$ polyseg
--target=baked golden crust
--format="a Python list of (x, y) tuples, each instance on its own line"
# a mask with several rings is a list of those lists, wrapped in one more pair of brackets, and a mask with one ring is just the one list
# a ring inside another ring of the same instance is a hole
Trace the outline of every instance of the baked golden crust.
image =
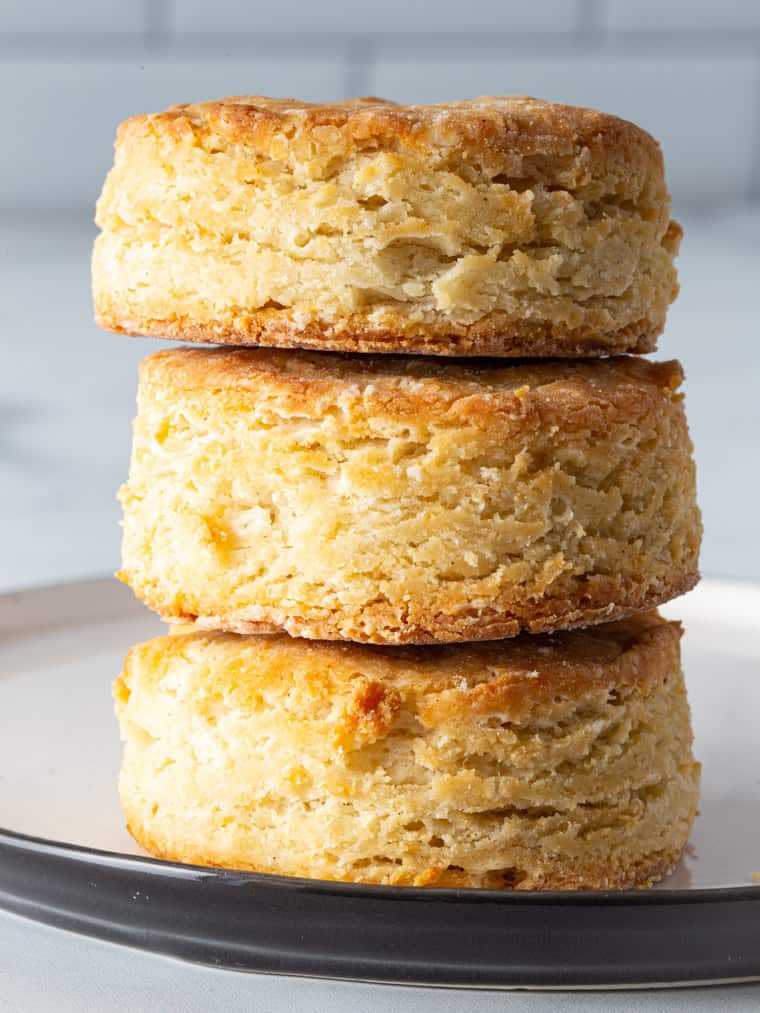
[[(169, 612), (161, 600), (136, 592), (147, 605), (169, 622), (178, 622), (199, 630), (223, 630), (239, 634), (264, 635), (285, 632), (291, 636), (314, 639), (352, 640), (359, 643), (428, 645), (432, 644), (491, 641), (515, 637), (523, 631), (534, 634), (583, 628), (614, 621), (651, 609), (692, 589), (700, 578), (697, 572), (668, 583), (667, 590), (642, 593), (623, 580), (590, 578), (580, 604), (571, 597), (554, 598), (547, 602), (530, 603), (526, 606), (502, 604), (509, 597), (505, 594), (491, 606), (480, 606), (474, 615), (433, 615), (411, 603), (403, 606), (368, 605), (360, 617), (336, 615), (318, 607), (304, 606), (304, 615), (292, 615), (288, 610), (270, 606), (249, 607), (246, 618), (233, 610), (200, 615), (184, 612)], [(131, 583), (123, 569), (115, 575), (124, 582)], [(624, 599), (624, 604), (611, 604), (610, 600)]]
[(492, 161), (513, 176), (526, 168), (523, 159), (532, 158), (534, 171), (544, 173), (551, 183), (578, 188), (616, 168), (623, 178), (615, 183), (635, 194), (641, 186), (641, 180), (664, 172), (658, 142), (634, 124), (600, 111), (544, 101), (527, 96), (484, 96), (476, 99), (430, 105), (403, 105), (372, 96), (331, 103), (312, 103), (290, 98), (281, 99), (245, 94), (214, 101), (177, 105), (162, 113), (137, 115), (119, 125), (117, 144), (126, 144), (139, 131), (151, 127), (184, 139), (189, 126), (242, 147), (248, 146), (274, 160), (347, 157), (358, 150), (408, 148), (431, 158), (455, 158), (459, 152)]
[(200, 341), (370, 352), (413, 352), (442, 355), (577, 356), (652, 350), (678, 286), (673, 263), (682, 232), (670, 219), (661, 152), (654, 139), (634, 125), (602, 113), (520, 97), (485, 98), (439, 106), (398, 106), (376, 98), (326, 105), (243, 96), (135, 117), (120, 125), (115, 163), (98, 204), (97, 220), (102, 230), (93, 257), (93, 284), (97, 322), (112, 330)]
[(655, 606), (695, 584), (701, 527), (695, 500), (695, 474), (679, 386), (681, 366), (627, 358), (590, 362), (542, 362), (506, 366), (487, 362), (357, 357), (285, 351), (177, 349), (150, 356), (142, 365), (130, 479), (120, 494), (124, 505), (123, 579), (164, 618), (239, 632), (285, 631), (298, 636), (394, 644), (493, 639), (604, 622)]
[(612, 335), (601, 335), (591, 327), (557, 327), (494, 313), (474, 324), (446, 329), (420, 321), (410, 323), (405, 316), (386, 311), (382, 326), (372, 324), (360, 313), (333, 322), (292, 320), (281, 310), (251, 311), (236, 307), (234, 311), (234, 325), (223, 319), (201, 321), (171, 313), (165, 317), (127, 316), (115, 300), (104, 297), (98, 303), (95, 322), (102, 328), (121, 334), (162, 338), (195, 343), (269, 347), (370, 354), (410, 354), (440, 356), (489, 356), (509, 358), (544, 357), (594, 357), (627, 353), (643, 354), (657, 349), (656, 338), (664, 324), (645, 319), (628, 324)]
[(215, 633), (162, 637), (132, 649), (115, 688), (116, 707), (126, 745), (119, 791), (132, 834), (152, 853), (176, 860), (322, 878), (430, 886), (470, 886), (536, 889), (622, 888), (648, 884), (669, 870), (686, 842), (697, 804), (699, 769), (691, 754), (691, 728), (679, 658), (680, 626), (650, 614), (600, 628), (486, 644), (415, 648), (390, 648)]

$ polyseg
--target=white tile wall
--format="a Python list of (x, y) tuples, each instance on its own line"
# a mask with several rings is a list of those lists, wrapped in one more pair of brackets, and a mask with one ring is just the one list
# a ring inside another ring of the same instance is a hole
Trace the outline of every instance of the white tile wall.
[(607, 0), (608, 24), (611, 31), (645, 31), (649, 32), (672, 31), (694, 31), (760, 29), (760, 4), (754, 0)]
[(662, 141), (677, 203), (701, 205), (728, 204), (760, 195), (760, 0), (451, 0), (278, 0), (274, 3), (243, 0), (0, 0), (0, 88), (6, 98), (0, 178), (0, 213), (7, 208), (83, 208), (91, 205), (110, 160), (115, 124), (127, 115), (185, 100), (248, 91), (322, 99), (376, 92), (412, 102), (484, 93), (525, 92), (606, 109), (640, 122)]
[(140, 34), (147, 29), (149, 0), (4, 0), (0, 6), (0, 40), (3, 36), (17, 33), (42, 34), (60, 34), (69, 36), (108, 33)]
[(373, 70), (369, 91), (402, 100), (437, 101), (482, 94), (516, 93), (600, 108), (635, 121), (657, 137), (664, 150), (672, 192), (681, 204), (730, 203), (746, 198), (750, 189), (754, 131), (747, 128), (755, 119), (757, 67), (751, 58), (673, 56), (658, 52), (648, 57), (598, 54), (547, 59), (502, 57), (436, 59), (422, 62), (412, 57), (379, 56)]
[(530, 31), (571, 32), (576, 28), (580, 0), (474, 0), (465, 3), (455, 0), (385, 0), (381, 3), (355, 0), (322, 0), (315, 2), (300, 0), (280, 0), (276, 3), (245, 3), (240, 0), (174, 0), (172, 25), (179, 34), (286, 32), (301, 33), (347, 33), (363, 35), (370, 33), (426, 33), (431, 34), (489, 32), (516, 33)]
[(92, 207), (112, 159), (112, 144), (118, 122), (132, 114), (163, 109), (173, 103), (247, 92), (331, 99), (343, 96), (344, 72), (342, 63), (333, 57), (257, 57), (249, 59), (238, 57), (234, 59), (149, 58), (141, 60), (87, 60), (7, 61), (0, 63), (0, 95), (23, 95), (23, 101), (6, 102), (2, 142), (10, 156), (0, 158), (0, 210), (11, 208)]

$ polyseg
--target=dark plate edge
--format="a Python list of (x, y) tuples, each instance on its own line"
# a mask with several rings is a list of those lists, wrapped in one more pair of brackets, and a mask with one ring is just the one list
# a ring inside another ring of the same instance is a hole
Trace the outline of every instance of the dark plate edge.
[[(383, 983), (485, 988), (659, 987), (746, 980), (760, 977), (760, 890), (751, 887), (699, 891), (539, 893), (368, 886), (209, 869), (58, 844), (8, 831), (0, 831), (0, 906), (18, 915), (89, 936), (200, 964), (244, 971)], [(701, 901), (705, 907), (698, 919), (689, 905)]]
[(0, 846), (126, 871), (131, 870), (148, 874), (172, 875), (190, 880), (215, 879), (230, 885), (264, 886), (332, 895), (425, 901), (436, 899), (485, 903), (547, 905), (601, 904), (618, 906), (708, 903), (725, 903), (760, 902), (760, 884), (743, 886), (652, 890), (525, 891), (493, 890), (478, 888), (428, 888), (354, 883), (261, 873), (194, 865), (144, 856), (130, 855), (27, 835), (0, 826)]

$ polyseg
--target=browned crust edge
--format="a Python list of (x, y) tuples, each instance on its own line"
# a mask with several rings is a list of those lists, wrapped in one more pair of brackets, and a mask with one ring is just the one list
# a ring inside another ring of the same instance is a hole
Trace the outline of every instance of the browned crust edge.
[(456, 419), (489, 431), (492, 440), (505, 427), (524, 436), (539, 427), (560, 426), (565, 433), (590, 430), (605, 433), (618, 419), (629, 423), (680, 406), (684, 371), (677, 359), (659, 362), (636, 356), (615, 356), (602, 359), (458, 360), (436, 357), (324, 353), (303, 350), (186, 346), (153, 352), (139, 364), (140, 389), (148, 398), (165, 396), (222, 399), (229, 410), (251, 412), (269, 420), (272, 405), (277, 405), (275, 416), (293, 414), (321, 418), (337, 398), (349, 403), (354, 421), (380, 417), (419, 422), (447, 418), (453, 409)]
[[(136, 677), (159, 683), (167, 657), (183, 656), (188, 639), (234, 639), (240, 641), (238, 657), (256, 665), (249, 652), (257, 656), (262, 681), (291, 670), (294, 656), (299, 658), (299, 678), (290, 695), (292, 714), (299, 699), (310, 713), (315, 698), (344, 699), (341, 716), (330, 723), (344, 747), (363, 738), (355, 733), (361, 726), (372, 741), (388, 735), (396, 720), (402, 700), (394, 681), (402, 671), (413, 686), (416, 713), (428, 724), (455, 723), (461, 727), (475, 716), (544, 711), (555, 703), (557, 695), (578, 698), (602, 685), (625, 693), (638, 692), (646, 696), (673, 671), (680, 669), (681, 624), (648, 611), (620, 622), (551, 634), (462, 644), (414, 645), (377, 645), (289, 638), (285, 633), (269, 637), (244, 637), (218, 631), (200, 632), (177, 626), (174, 632), (132, 647), (112, 688), (117, 711), (128, 703)], [(473, 670), (491, 672), (489, 681), (469, 684), (466, 679)], [(257, 680), (240, 684), (251, 689), (250, 704), (258, 707)], [(225, 678), (230, 676), (230, 667), (224, 667)]]
[(149, 131), (179, 138), (188, 134), (218, 137), (231, 144), (275, 156), (313, 154), (313, 149), (346, 152), (367, 147), (399, 146), (425, 154), (455, 149), (473, 155), (487, 155), (501, 165), (512, 155), (559, 157), (587, 155), (579, 174), (583, 180), (596, 174), (599, 166), (611, 164), (664, 180), (664, 163), (659, 143), (638, 125), (608, 113), (586, 107), (561, 104), (525, 95), (481, 96), (452, 103), (405, 105), (372, 95), (329, 103), (313, 103), (291, 98), (280, 99), (257, 95), (239, 95), (201, 102), (175, 105), (162, 112), (136, 115), (120, 124), (117, 134), (117, 147)]
[(95, 321), (98, 326), (115, 333), (197, 343), (288, 348), (345, 352), (430, 355), (455, 357), (488, 356), (511, 358), (551, 357), (560, 358), (596, 357), (622, 353), (643, 354), (655, 351), (665, 320), (642, 319), (613, 332), (601, 332), (586, 328), (565, 329), (545, 323), (510, 318), (503, 314), (489, 314), (473, 324), (464, 325), (411, 323), (399, 315), (391, 329), (373, 327), (362, 315), (354, 315), (334, 324), (316, 320), (297, 325), (281, 311), (272, 309), (250, 310), (240, 308), (232, 311), (228, 319), (201, 321), (175, 315), (164, 318), (135, 317), (121, 310), (117, 299), (110, 299), (107, 308), (102, 297), (95, 306)]
[[(692, 589), (699, 580), (699, 571), (695, 568), (673, 577), (669, 586), (659, 593), (621, 586), (619, 582), (609, 580), (586, 600), (579, 594), (577, 599), (544, 599), (531, 607), (529, 603), (479, 612), (476, 616), (445, 616), (431, 611), (428, 619), (419, 616), (412, 622), (398, 609), (373, 606), (371, 616), (364, 611), (321, 614), (312, 618), (289, 616), (282, 609), (256, 605), (257, 620), (233, 612), (196, 616), (167, 608), (165, 603), (133, 588), (137, 597), (169, 623), (195, 624), (197, 629), (228, 632), (247, 635), (285, 633), (293, 637), (317, 640), (347, 640), (359, 643), (409, 645), (487, 641), (512, 638), (523, 632), (534, 634), (581, 628), (624, 619), (651, 610)], [(129, 584), (126, 573), (119, 571), (115, 577)]]

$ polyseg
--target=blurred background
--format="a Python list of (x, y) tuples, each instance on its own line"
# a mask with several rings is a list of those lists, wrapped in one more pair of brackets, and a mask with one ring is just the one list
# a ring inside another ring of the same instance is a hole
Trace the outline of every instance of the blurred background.
[(696, 448), (706, 533), (702, 567), (705, 574), (760, 578), (760, 543), (757, 522), (760, 487), (760, 344), (756, 315), (760, 276), (760, 6), (753, 0), (484, 0), (385, 0), (383, 4), (344, 0), (255, 2), (228, 0), (0, 0), (0, 86), (4, 99), (0, 169), (0, 282), (2, 359), (0, 369), (0, 590), (112, 571), (118, 564), (119, 536), (115, 490), (126, 476), (138, 361), (160, 343), (102, 333), (92, 323), (88, 276), (94, 202), (110, 164), (116, 124), (133, 113), (159, 110), (170, 104), (246, 92), (324, 100), (371, 93), (406, 102), (430, 102), (488, 94), (523, 94), (600, 108), (633, 120), (654, 134), (663, 144), (676, 215), (686, 228), (680, 263), (682, 290), (657, 354), (683, 359), (687, 374), (687, 407)]

